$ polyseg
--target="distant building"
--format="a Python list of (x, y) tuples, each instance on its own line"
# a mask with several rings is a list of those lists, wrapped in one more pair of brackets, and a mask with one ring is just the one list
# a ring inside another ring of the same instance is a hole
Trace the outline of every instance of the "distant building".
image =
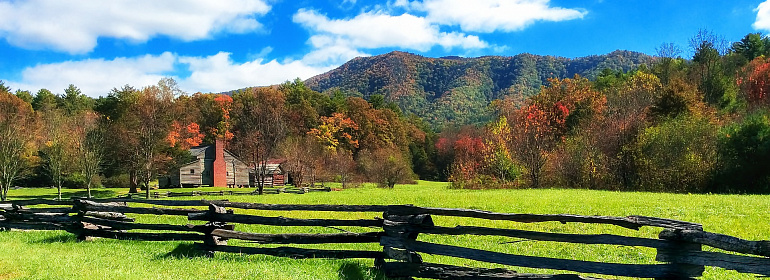
[(246, 187), (254, 185), (250, 171), (248, 166), (228, 151), (224, 149), (224, 143), (218, 139), (214, 145), (210, 145), (191, 148), (190, 152), (196, 160), (186, 164), (170, 173), (167, 177), (159, 179), (159, 185), (162, 187), (197, 187), (201, 186), (224, 187)]
[[(261, 172), (260, 171), (263, 165), (265, 165), (265, 171), (264, 186), (284, 186), (287, 182), (287, 177), (285, 172), (282, 166), (283, 160), (277, 160), (269, 160), (265, 162), (261, 163), (257, 167), (257, 172)], [(252, 169), (253, 176), (252, 179), (253, 182), (257, 182), (257, 177), (255, 172), (254, 174)]]

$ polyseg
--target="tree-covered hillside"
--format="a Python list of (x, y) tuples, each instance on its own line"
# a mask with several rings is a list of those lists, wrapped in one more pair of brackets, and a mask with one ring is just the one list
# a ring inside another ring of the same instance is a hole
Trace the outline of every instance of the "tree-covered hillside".
[(549, 78), (567, 78), (578, 74), (593, 80), (604, 69), (626, 72), (643, 64), (650, 65), (654, 58), (641, 53), (626, 51), (616, 51), (609, 54), (570, 59), (559, 57), (522, 54), (511, 57), (489, 56), (474, 58), (449, 57), (443, 58), (429, 58), (403, 52), (393, 52), (378, 56), (354, 59), (334, 70), (307, 80), (306, 84), (314, 90), (322, 92), (340, 92), (345, 95), (368, 98), (373, 95), (382, 95), (386, 101), (396, 103), (405, 113), (414, 114), (424, 119), (436, 129), (449, 124), (483, 123), (490, 119), (489, 105), (491, 101), (508, 96), (513, 96), (522, 100), (539, 92), (541, 86), (546, 85)]

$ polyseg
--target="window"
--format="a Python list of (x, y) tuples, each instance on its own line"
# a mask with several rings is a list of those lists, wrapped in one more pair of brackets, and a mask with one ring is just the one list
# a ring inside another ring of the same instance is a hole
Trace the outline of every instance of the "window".
[(190, 169), (190, 174), (195, 174), (195, 170), (194, 169)]

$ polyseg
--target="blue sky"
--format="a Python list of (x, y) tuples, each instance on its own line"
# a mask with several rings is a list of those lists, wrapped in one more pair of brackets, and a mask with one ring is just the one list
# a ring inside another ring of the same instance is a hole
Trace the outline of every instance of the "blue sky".
[(90, 96), (106, 95), (110, 89), (128, 84), (138, 87), (154, 84), (163, 77), (173, 77), (186, 92), (219, 92), (251, 86), (271, 85), (299, 77), (305, 79), (332, 69), (355, 57), (375, 55), (397, 50), (433, 57), (456, 55), (469, 57), (488, 55), (512, 56), (521, 53), (574, 57), (602, 54), (621, 49), (654, 54), (661, 43), (675, 43), (683, 50), (682, 57), (690, 56), (688, 41), (699, 29), (707, 29), (733, 42), (752, 32), (770, 32), (770, 2), (741, 0), (732, 1), (596, 0), (582, 1), (550, 0), (292, 0), (187, 0), (0, 0), (0, 79), (13, 89), (36, 91), (43, 87), (60, 94), (71, 83)]

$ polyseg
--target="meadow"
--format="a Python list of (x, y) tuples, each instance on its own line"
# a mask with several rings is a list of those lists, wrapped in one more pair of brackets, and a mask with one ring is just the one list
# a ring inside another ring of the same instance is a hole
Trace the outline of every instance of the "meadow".
[[(384, 279), (373, 267), (372, 260), (328, 260), (320, 259), (298, 260), (278, 257), (215, 253), (213, 257), (205, 256), (193, 249), (191, 242), (144, 242), (101, 239), (79, 243), (72, 234), (61, 231), (0, 232), (0, 279), (347, 279)], [(284, 204), (413, 204), (419, 206), (475, 209), (512, 213), (601, 215), (616, 216), (639, 215), (675, 219), (703, 224), (705, 230), (752, 240), (770, 240), (770, 196), (744, 195), (683, 194), (599, 191), (575, 189), (479, 190), (447, 189), (447, 183), (421, 181), (416, 185), (398, 185), (393, 189), (383, 189), (368, 185), (358, 188), (322, 193), (252, 196), (196, 197), (188, 199), (228, 199), (232, 201)], [(620, 263), (654, 263), (655, 250), (643, 248), (597, 245), (578, 245), (498, 237), (420, 235), (419, 240), (516, 254)], [(435, 224), (443, 226), (469, 225), (566, 233), (604, 233), (655, 238), (661, 229), (645, 227), (638, 231), (608, 225), (546, 223), (530, 224), (462, 218), (434, 217)], [(340, 231), (332, 228), (296, 228), (261, 226), (237, 226), (236, 230), (271, 233), (290, 232), (331, 233)], [(426, 262), (478, 267), (504, 267), (496, 265), (448, 257), (423, 255)], [(36, 197), (55, 197), (55, 189), (14, 189), (9, 192), (10, 199), (24, 199)], [(754, 275), (742, 274), (708, 267), (702, 279), (755, 279)], [(158, 217), (137, 215), (137, 222), (185, 224), (189, 223), (185, 217)], [(329, 217), (326, 212), (254, 212), (263, 215), (310, 218)], [(312, 248), (382, 249), (376, 244), (359, 245), (323, 245)], [(382, 213), (334, 214), (337, 218), (369, 218), (381, 216)], [(566, 273), (558, 271), (505, 267), (525, 273)], [(111, 189), (99, 189), (94, 192), (97, 196), (107, 197), (122, 193)], [(77, 190), (65, 190), (64, 196), (81, 195)], [(363, 231), (367, 229), (344, 229)]]

